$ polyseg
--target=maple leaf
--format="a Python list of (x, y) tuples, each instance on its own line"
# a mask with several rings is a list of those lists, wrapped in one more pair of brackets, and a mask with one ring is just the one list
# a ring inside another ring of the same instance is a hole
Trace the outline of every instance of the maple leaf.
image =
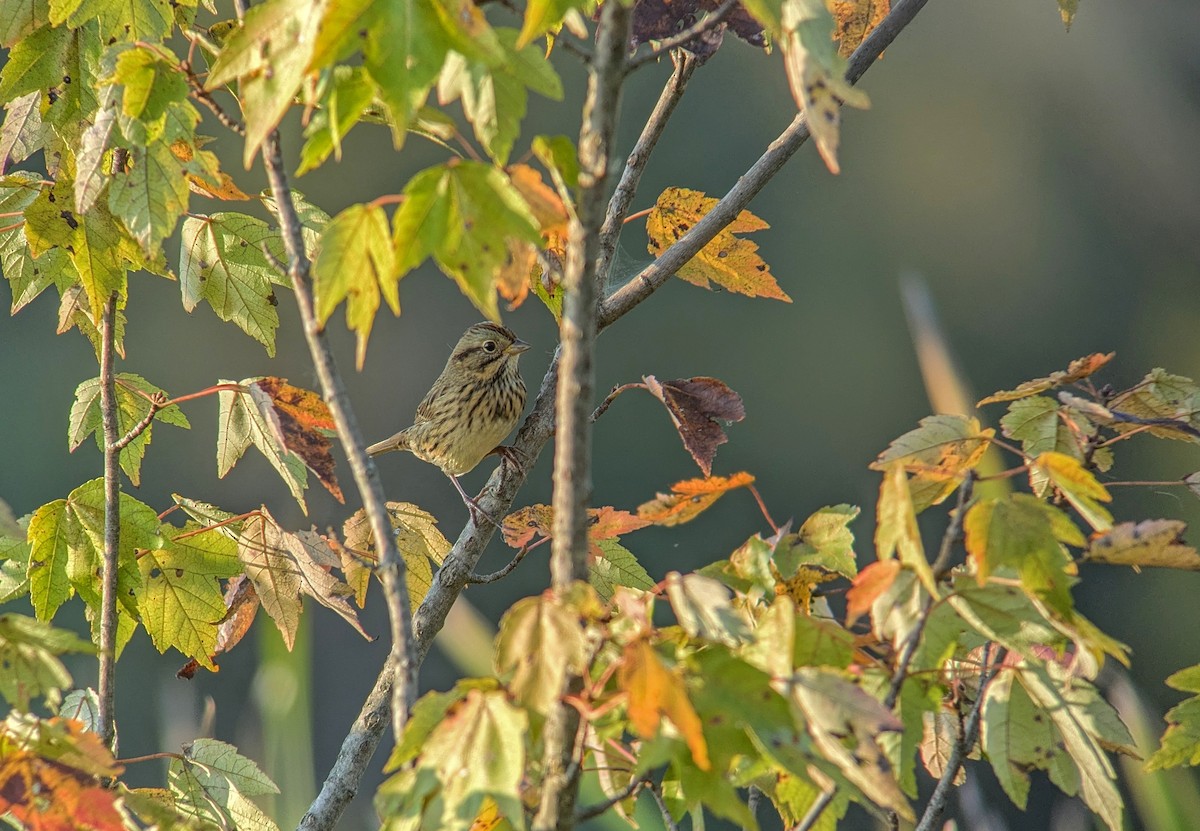
[[(560, 248), (567, 236), (568, 211), (556, 192), (545, 183), (540, 173), (528, 165), (514, 164), (505, 169), (513, 186), (526, 202), (540, 229), (544, 247)], [(537, 260), (538, 246), (522, 238), (511, 236), (508, 240), (509, 259), (496, 274), (496, 289), (508, 301), (510, 310), (517, 308), (527, 296), (532, 282), (537, 278)]]
[(332, 444), (327, 434), (336, 430), (336, 425), (327, 405), (317, 393), (288, 384), (285, 378), (266, 376), (246, 385), (250, 396), (255, 402), (279, 444), (299, 457), (333, 496), (344, 504), (344, 498), (334, 472), (335, 463), (331, 451)]
[(682, 678), (666, 667), (651, 645), (643, 638), (626, 645), (617, 674), (618, 686), (627, 693), (629, 718), (632, 728), (643, 738), (652, 739), (657, 736), (662, 718), (667, 718), (682, 733), (697, 767), (709, 771), (711, 765), (700, 719), (689, 698)]
[[(758, 254), (758, 244), (734, 235), (766, 230), (770, 225), (748, 211), (742, 211), (732, 223), (722, 230), (691, 260), (677, 271), (677, 277), (698, 286), (709, 289), (712, 283), (734, 292), (752, 297), (765, 297), (791, 303), (790, 298), (779, 286), (766, 264)], [(672, 187), (662, 193), (647, 218), (648, 250), (657, 257), (692, 229), (719, 201), (698, 191)]]
[(847, 606), (846, 626), (850, 628), (857, 619), (870, 610), (875, 601), (892, 585), (902, 568), (900, 561), (895, 559), (876, 561), (867, 566), (854, 578), (846, 596)]
[(1176, 520), (1159, 519), (1142, 521), (1138, 523), (1128, 522), (1118, 524), (1106, 533), (1093, 539), (1083, 556), (1084, 561), (1130, 566), (1137, 572), (1142, 567), (1162, 567), (1196, 571), (1200, 569), (1200, 554), (1192, 547), (1184, 543), (1182, 537), (1186, 527), (1186, 523)]
[(729, 490), (748, 486), (754, 482), (754, 477), (744, 471), (727, 476), (709, 476), (704, 478), (686, 480), (673, 484), (670, 494), (659, 493), (654, 500), (642, 504), (638, 509), (638, 516), (654, 525), (671, 526), (682, 524), (691, 520), (708, 508)]
[(1114, 351), (1109, 353), (1094, 353), (1072, 361), (1066, 370), (1053, 372), (1048, 376), (1024, 382), (1013, 389), (999, 391), (979, 401), (977, 406), (1026, 398), (1057, 387), (1076, 382), (1093, 374), (1116, 357)]
[[(529, 544), (537, 537), (552, 537), (553, 507), (543, 504), (537, 504), (522, 508), (505, 517), (501, 529), (505, 542), (511, 547), (519, 549)], [(631, 513), (607, 507), (588, 509), (588, 536), (590, 544), (590, 555), (594, 558), (604, 557), (604, 552), (597, 543), (602, 540), (614, 539), (626, 533), (645, 527), (651, 523), (647, 520)]]
[[(433, 571), (431, 564), (440, 566), (452, 545), (437, 527), (437, 520), (429, 513), (411, 503), (390, 501), (385, 503), (397, 548), (406, 565), (406, 580), (411, 603), (414, 609), (419, 605), (432, 585)], [(378, 557), (373, 533), (364, 509), (358, 509), (343, 525), (343, 545), (336, 547), (347, 582), (354, 591), (356, 602), (362, 609), (372, 568)]]
[(665, 405), (686, 448), (706, 476), (711, 475), (712, 462), (718, 446), (729, 441), (718, 421), (735, 422), (746, 417), (741, 397), (717, 378), (697, 377), (660, 382), (652, 375), (642, 377), (647, 389)]

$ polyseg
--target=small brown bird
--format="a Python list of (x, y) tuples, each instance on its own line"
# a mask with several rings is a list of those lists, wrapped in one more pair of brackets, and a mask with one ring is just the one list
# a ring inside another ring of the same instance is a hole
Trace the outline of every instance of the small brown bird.
[(457, 477), (475, 468), (487, 455), (498, 454), (516, 463), (515, 449), (499, 444), (513, 429), (525, 405), (526, 389), (518, 369), (519, 356), (530, 347), (507, 328), (488, 322), (481, 322), (468, 328), (456, 345), (442, 372), (417, 409), (413, 425), (366, 449), (372, 457), (393, 450), (407, 450), (424, 461), (437, 465), (451, 480), (468, 506), (486, 517), (475, 500), (465, 492)]

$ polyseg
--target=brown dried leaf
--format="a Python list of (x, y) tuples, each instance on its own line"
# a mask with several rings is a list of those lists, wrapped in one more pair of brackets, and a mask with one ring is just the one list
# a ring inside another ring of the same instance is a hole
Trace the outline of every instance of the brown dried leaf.
[[(758, 254), (758, 244), (734, 235), (766, 230), (770, 225), (748, 211), (742, 211), (737, 218), (676, 273), (681, 279), (704, 288), (710, 288), (713, 283), (731, 291), (751, 297), (765, 297), (790, 302), (790, 298), (779, 286), (766, 264)], [(668, 188), (660, 196), (647, 219), (648, 249), (657, 257), (682, 237), (713, 209), (718, 200), (707, 196), (701, 192), (682, 188)]]
[(336, 426), (328, 407), (317, 393), (290, 385), (282, 378), (267, 376), (247, 385), (249, 394), (273, 432), (277, 442), (300, 458), (334, 497), (341, 503), (345, 501), (334, 471), (336, 465), (331, 452), (332, 444), (327, 432), (335, 431)]
[(661, 40), (672, 36), (694, 24), (700, 7), (700, 0), (636, 0), (633, 9), (633, 18), (630, 38), (634, 46), (654, 40)]
[[(239, 189), (230, 176), (222, 171), (216, 171), (219, 178), (216, 183), (190, 172), (184, 172), (190, 190), (200, 195), (213, 199), (227, 201), (246, 201), (253, 198)], [(172, 154), (180, 161), (186, 163), (192, 161), (195, 155), (195, 150), (191, 144), (183, 140), (177, 140), (172, 142), (169, 148)]]
[(746, 472), (739, 472), (726, 477), (718, 476), (686, 480), (673, 484), (671, 494), (658, 493), (656, 498), (639, 506), (638, 516), (654, 525), (673, 526), (690, 521), (712, 505), (729, 490), (748, 486), (754, 482), (754, 477)]
[(838, 54), (847, 59), (858, 46), (890, 12), (892, 0), (826, 0), (826, 4), (834, 18), (835, 24), (834, 39), (838, 44)]
[[(215, 667), (215, 660), (218, 656), (231, 650), (244, 636), (253, 622), (260, 604), (252, 582), (243, 574), (239, 574), (230, 580), (226, 587), (224, 600), (227, 611), (218, 627), (216, 647), (209, 657)], [(195, 659), (187, 662), (176, 674), (179, 678), (191, 679), (200, 665)]]
[(1115, 358), (1115, 352), (1105, 353), (1094, 353), (1072, 361), (1066, 370), (1053, 372), (1048, 376), (1027, 381), (1010, 390), (999, 391), (979, 401), (977, 406), (1029, 397), (1053, 388), (1078, 381), (1091, 375)]
[(712, 462), (718, 446), (729, 441), (718, 420), (729, 422), (741, 421), (745, 416), (742, 400), (738, 394), (718, 379), (707, 377), (697, 377), (659, 382), (653, 375), (642, 377), (648, 390), (665, 405), (686, 448), (706, 476), (711, 475)]

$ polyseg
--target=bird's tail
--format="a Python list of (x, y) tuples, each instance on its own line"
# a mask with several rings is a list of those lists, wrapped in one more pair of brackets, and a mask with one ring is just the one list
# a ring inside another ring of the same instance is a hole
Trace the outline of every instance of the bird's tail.
[(389, 438), (368, 447), (366, 452), (371, 456), (377, 456), (383, 453), (396, 450), (408, 450), (408, 442), (404, 430)]

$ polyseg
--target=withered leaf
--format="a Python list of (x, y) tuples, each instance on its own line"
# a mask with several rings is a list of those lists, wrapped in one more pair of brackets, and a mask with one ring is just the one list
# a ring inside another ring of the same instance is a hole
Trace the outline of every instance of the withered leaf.
[[(537, 537), (552, 537), (553, 507), (543, 504), (537, 504), (522, 508), (504, 518), (501, 529), (506, 544), (518, 549), (531, 543)], [(590, 558), (596, 560), (605, 556), (604, 550), (598, 545), (598, 541), (615, 539), (624, 534), (651, 524), (648, 520), (629, 512), (606, 507), (588, 509), (589, 524), (588, 531)]]
[(716, 476), (686, 480), (673, 484), (671, 494), (658, 493), (656, 498), (639, 506), (638, 516), (654, 525), (671, 526), (682, 524), (693, 519), (713, 504), (729, 490), (748, 486), (754, 482), (754, 477), (747, 472), (739, 472), (726, 477)]
[[(260, 604), (254, 585), (243, 573), (231, 579), (226, 586), (224, 600), (227, 611), (218, 628), (216, 647), (209, 657), (213, 664), (218, 656), (231, 650), (244, 636), (253, 622)], [(176, 673), (177, 677), (191, 679), (200, 665), (196, 660), (192, 658)]]
[(712, 462), (718, 446), (729, 441), (718, 420), (728, 422), (741, 421), (745, 416), (743, 402), (738, 394), (718, 379), (704, 376), (660, 382), (652, 375), (642, 377), (647, 389), (665, 405), (686, 448), (706, 476), (711, 475)]
[(1048, 376), (1024, 382), (1013, 389), (999, 391), (979, 401), (977, 406), (1029, 397), (1053, 388), (1076, 382), (1093, 374), (1115, 357), (1115, 352), (1105, 353), (1094, 353), (1071, 362), (1066, 370), (1053, 372)]
[[(708, 288), (714, 283), (733, 292), (752, 297), (765, 297), (791, 303), (790, 298), (779, 286), (767, 265), (758, 254), (758, 244), (734, 235), (766, 230), (770, 225), (748, 211), (742, 211), (734, 221), (724, 229), (690, 261), (678, 270), (677, 276), (697, 286)], [(648, 250), (657, 257), (686, 234), (714, 207), (718, 200), (697, 191), (671, 187), (661, 194), (647, 219)]]
[(1160, 567), (1200, 571), (1200, 552), (1183, 542), (1182, 536), (1187, 527), (1183, 521), (1159, 519), (1142, 521), (1138, 523), (1128, 522), (1116, 525), (1106, 533), (1092, 540), (1084, 555), (1085, 561), (1132, 566), (1136, 572), (1142, 567)]
[(700, 9), (700, 0), (638, 0), (634, 3), (630, 38), (634, 46), (654, 40), (661, 40), (671, 37), (695, 23), (697, 13)]
[[(509, 166), (506, 171), (514, 187), (525, 201), (538, 224), (545, 248), (562, 248), (567, 235), (568, 212), (555, 190), (546, 184), (541, 174), (529, 165), (515, 164)], [(509, 301), (510, 310), (519, 306), (527, 296), (533, 281), (541, 277), (538, 262), (538, 246), (524, 239), (511, 236), (508, 241), (508, 261), (498, 270), (495, 280), (500, 295)]]
[(838, 43), (838, 53), (843, 57), (849, 57), (858, 46), (879, 24), (891, 10), (891, 0), (827, 0), (835, 22), (834, 38)]
[(317, 393), (288, 384), (286, 379), (267, 376), (247, 385), (251, 397), (274, 433), (277, 441), (288, 450), (296, 454), (338, 501), (344, 503), (344, 498), (334, 471), (336, 465), (331, 452), (332, 444), (328, 434), (337, 428), (327, 406)]

